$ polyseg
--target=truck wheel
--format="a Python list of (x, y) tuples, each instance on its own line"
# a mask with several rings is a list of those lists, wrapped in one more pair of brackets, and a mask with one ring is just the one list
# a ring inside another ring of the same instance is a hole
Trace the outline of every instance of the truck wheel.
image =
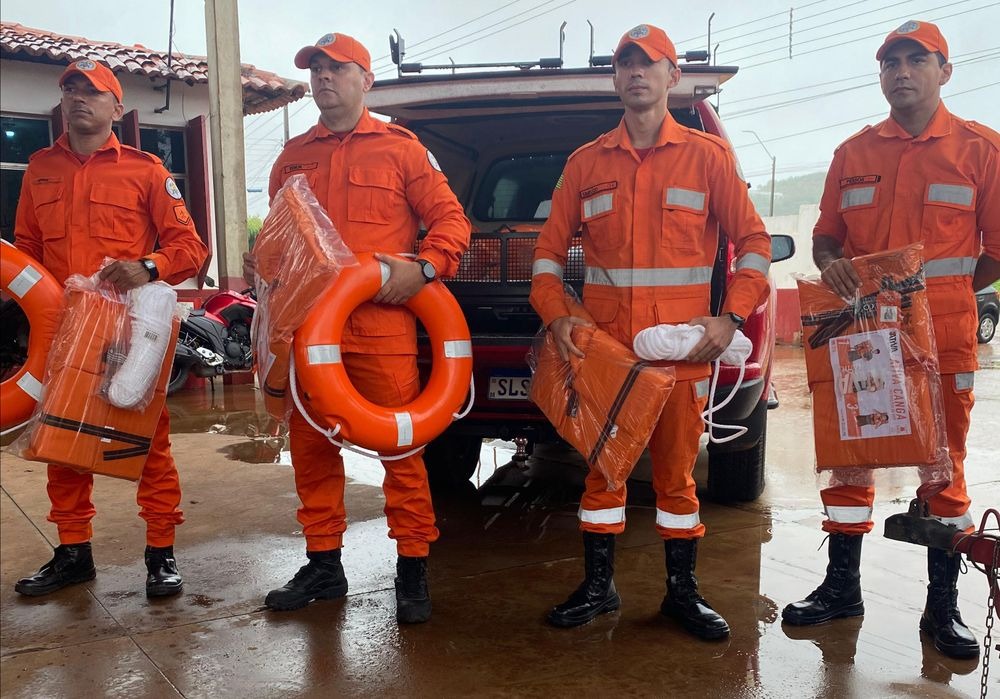
[(434, 485), (447, 487), (468, 482), (474, 473), (479, 463), (482, 444), (482, 438), (471, 435), (451, 435), (445, 434), (428, 444), (424, 452), (423, 457), (430, 482)]
[(181, 364), (174, 362), (171, 369), (171, 372), (167, 386), (166, 393), (168, 396), (174, 394), (184, 386), (188, 378), (190, 367), (186, 364)]
[(765, 482), (766, 425), (757, 444), (744, 450), (723, 452), (709, 449), (709, 457), (708, 488), (710, 497), (717, 501), (729, 501), (748, 502), (756, 500), (763, 491)]

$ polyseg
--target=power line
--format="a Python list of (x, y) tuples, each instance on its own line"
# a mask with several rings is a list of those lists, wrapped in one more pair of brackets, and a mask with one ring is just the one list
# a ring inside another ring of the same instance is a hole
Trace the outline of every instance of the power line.
[[(768, 15), (736, 25), (722, 28), (714, 29), (712, 34), (718, 34), (740, 28), (744, 28), (752, 24), (779, 16), (787, 16), (788, 10), (783, 11)], [(789, 7), (790, 10), (803, 9), (828, 1), (829, 0), (814, 0), (814, 1), (796, 8)], [(708, 38), (708, 33), (676, 42), (678, 45), (701, 39)]]

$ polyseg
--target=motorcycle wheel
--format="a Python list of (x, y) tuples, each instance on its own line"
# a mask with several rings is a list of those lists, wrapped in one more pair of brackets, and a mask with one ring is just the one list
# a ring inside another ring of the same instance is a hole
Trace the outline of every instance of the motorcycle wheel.
[(182, 364), (174, 362), (171, 369), (171, 372), (167, 386), (166, 393), (169, 397), (181, 389), (185, 384), (189, 375), (190, 367), (188, 364)]

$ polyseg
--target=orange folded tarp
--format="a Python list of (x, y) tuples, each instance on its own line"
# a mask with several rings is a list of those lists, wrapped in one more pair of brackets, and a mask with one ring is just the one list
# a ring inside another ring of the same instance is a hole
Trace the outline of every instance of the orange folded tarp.
[(49, 356), (44, 393), (32, 425), (23, 438), (28, 441), (20, 453), (26, 459), (62, 465), (78, 470), (137, 481), (141, 475), (165, 400), (165, 392), (170, 373), (180, 321), (174, 318), (165, 356), (150, 403), (141, 410), (122, 409), (111, 405), (101, 394), (107, 382), (107, 363), (125, 350), (124, 342), (130, 323), (127, 305), (104, 297), (97, 293), (70, 289), (66, 295), (66, 310)]
[(584, 456), (589, 466), (598, 470), (607, 478), (609, 490), (617, 490), (624, 484), (646, 446), (675, 382), (674, 368), (650, 366), (607, 333), (592, 326), (575, 326), (572, 341), (587, 355), (583, 359), (573, 356), (568, 363), (561, 359), (550, 332), (546, 334), (540, 348), (535, 353), (536, 365), (529, 394), (561, 436)]
[(943, 423), (939, 420), (943, 407), (931, 316), (925, 290), (921, 251), (919, 244), (888, 252), (854, 258), (852, 262), (863, 283), (852, 303), (847, 303), (820, 280), (798, 280), (808, 382), (812, 396), (817, 469), (864, 469), (913, 466), (923, 467), (936, 481), (950, 469)]

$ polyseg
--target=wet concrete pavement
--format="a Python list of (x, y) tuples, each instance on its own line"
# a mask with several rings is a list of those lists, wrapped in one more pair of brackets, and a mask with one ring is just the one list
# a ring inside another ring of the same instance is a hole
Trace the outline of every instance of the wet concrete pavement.
[[(574, 589), (583, 572), (576, 516), (583, 474), (578, 461), (557, 450), (540, 450), (523, 469), (509, 464), (509, 444), (486, 444), (480, 471), (466, 489), (434, 495), (442, 539), (433, 547), (429, 577), (435, 615), (424, 625), (399, 628), (394, 619), (394, 544), (387, 538), (378, 464), (350, 462), (344, 561), (350, 585), (349, 597), (281, 615), (261, 609), (264, 594), (285, 582), (303, 562), (304, 546), (295, 517), (297, 501), (281, 431), (259, 411), (254, 390), (245, 386), (191, 392), (171, 401), (174, 451), (181, 470), (187, 522), (178, 530), (177, 553), (186, 584), (182, 597), (149, 602), (143, 594), (144, 523), (136, 516), (135, 485), (106, 478), (97, 482), (94, 548), (98, 579), (36, 600), (14, 594), (13, 583), (48, 559), (57, 536), (46, 518), (45, 467), (4, 454), (0, 498), (0, 693), (5, 697), (257, 697), (400, 696), (959, 697), (980, 695), (980, 673), (976, 661), (949, 661), (919, 637), (917, 628), (926, 582), (925, 550), (878, 536), (885, 516), (905, 509), (914, 483), (879, 481), (875, 534), (867, 538), (861, 569), (867, 616), (804, 629), (781, 626), (780, 608), (815, 588), (826, 563), (816, 479), (812, 472), (811, 422), (801, 349), (779, 348), (775, 380), (782, 407), (769, 415), (768, 486), (758, 503), (729, 506), (703, 501), (701, 516), (709, 531), (700, 548), (698, 573), (703, 593), (731, 624), (728, 642), (700, 643), (657, 614), (664, 589), (663, 549), (654, 529), (655, 505), (648, 483), (631, 482), (627, 533), (619, 538), (615, 577), (624, 607), (582, 628), (560, 631), (544, 624), (544, 612)], [(976, 521), (986, 506), (1000, 506), (1000, 461), (995, 456), (1000, 420), (1000, 343), (982, 346), (967, 468)], [(981, 639), (986, 626), (986, 577), (972, 570), (960, 579), (960, 605), (965, 619)], [(1000, 696), (1000, 658), (995, 658), (989, 690)], [(704, 485), (704, 462), (695, 474)]]

